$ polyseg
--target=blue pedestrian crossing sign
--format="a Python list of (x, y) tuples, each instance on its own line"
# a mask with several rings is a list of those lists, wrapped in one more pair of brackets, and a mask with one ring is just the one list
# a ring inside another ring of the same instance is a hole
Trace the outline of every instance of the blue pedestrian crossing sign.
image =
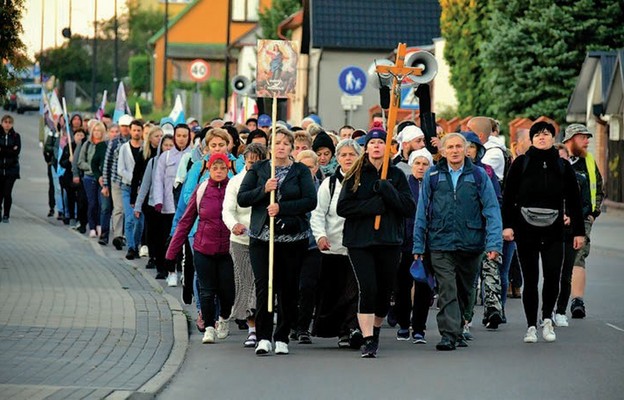
[(344, 68), (339, 75), (338, 81), (340, 89), (346, 94), (351, 95), (356, 95), (360, 93), (365, 89), (367, 81), (367, 77), (365, 72), (362, 68), (355, 66), (349, 66)]
[(415, 93), (415, 87), (411, 86), (402, 86), (401, 89), (400, 105), (399, 109), (415, 110), (419, 110), (419, 100)]

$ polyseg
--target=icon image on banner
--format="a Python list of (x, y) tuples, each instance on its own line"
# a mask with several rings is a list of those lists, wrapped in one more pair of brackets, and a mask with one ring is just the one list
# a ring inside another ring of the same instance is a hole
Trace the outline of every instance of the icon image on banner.
[(339, 86), (342, 91), (346, 94), (351, 95), (356, 95), (362, 92), (366, 86), (367, 80), (367, 76), (363, 69), (356, 66), (350, 66), (343, 69), (339, 75), (338, 80)]
[(257, 58), (258, 62), (256, 82), (256, 87), (257, 97), (269, 97), (286, 98), (295, 94), (298, 54), (297, 50), (298, 46), (297, 42), (280, 40), (258, 40), (258, 54)]

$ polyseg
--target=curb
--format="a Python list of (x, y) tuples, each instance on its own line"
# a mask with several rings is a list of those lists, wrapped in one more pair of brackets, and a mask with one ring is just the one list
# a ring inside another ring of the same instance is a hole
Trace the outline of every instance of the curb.
[[(165, 292), (163, 288), (150, 274), (135, 263), (124, 259), (125, 264), (137, 271), (150, 285), (156, 292), (160, 293), (167, 302), (169, 308), (172, 314), (173, 330), (173, 344), (169, 356), (163, 365), (160, 371), (135, 391), (121, 390), (114, 390), (104, 399), (113, 400), (118, 400), (133, 399), (137, 400), (152, 399), (159, 393), (178, 371), (184, 360), (188, 346), (189, 340), (189, 336), (187, 318), (179, 301), (171, 295)], [(105, 257), (106, 253), (105, 248), (92, 240), (84, 237), (84, 235), (71, 229), (66, 229), (71, 233), (77, 235), (90, 244), (96, 254)], [(48, 219), (45, 219), (19, 206), (14, 204), (13, 207), (18, 209), (22, 212), (31, 217), (53, 226), (58, 226)]]

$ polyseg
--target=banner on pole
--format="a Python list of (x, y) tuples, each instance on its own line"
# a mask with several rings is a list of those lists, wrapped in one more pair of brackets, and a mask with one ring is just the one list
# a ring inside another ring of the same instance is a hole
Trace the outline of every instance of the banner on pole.
[(273, 40), (258, 40), (257, 70), (256, 85), (257, 97), (276, 98), (288, 98), (295, 94), (298, 56), (298, 43), (293, 41)]

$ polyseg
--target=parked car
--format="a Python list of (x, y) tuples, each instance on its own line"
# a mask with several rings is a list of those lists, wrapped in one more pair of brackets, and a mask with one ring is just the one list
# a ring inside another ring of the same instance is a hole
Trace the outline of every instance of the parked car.
[(39, 110), (40, 106), (42, 86), (39, 84), (25, 84), (17, 91), (16, 96), (16, 105), (17, 113), (21, 115), (24, 111), (33, 110)]
[(16, 106), (16, 93), (12, 92), (9, 91), (6, 96), (3, 103), (3, 109), (6, 111), (15, 111), (17, 107)]

